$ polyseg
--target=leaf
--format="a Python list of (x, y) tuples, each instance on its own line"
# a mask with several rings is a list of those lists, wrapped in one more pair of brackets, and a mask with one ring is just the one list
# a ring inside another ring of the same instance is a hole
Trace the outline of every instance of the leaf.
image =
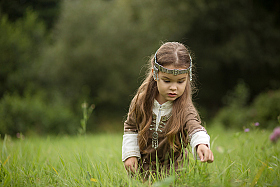
[(64, 167), (65, 167), (65, 164), (61, 156), (59, 156), (61, 162)]
[(52, 166), (53, 169), (56, 173), (58, 176), (58, 173), (54, 167)]
[(3, 165), (4, 167), (5, 165), (8, 161), (10, 157), (10, 154), (4, 162)]
[(266, 167), (267, 165), (263, 163), (263, 164), (258, 171), (253, 180), (251, 184), (251, 186), (255, 186), (257, 183), (262, 173)]

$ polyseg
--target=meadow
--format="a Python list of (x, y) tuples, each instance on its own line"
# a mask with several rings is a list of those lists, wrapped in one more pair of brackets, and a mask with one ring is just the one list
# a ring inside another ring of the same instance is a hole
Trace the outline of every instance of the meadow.
[(280, 186), (280, 148), (279, 143), (273, 143), (269, 141), (270, 130), (259, 129), (259, 127), (252, 127), (247, 133), (243, 130), (238, 131), (234, 130), (226, 130), (221, 127), (212, 126), (207, 129), (211, 137), (211, 148), (215, 157), (215, 161), (210, 164), (194, 160), (190, 153), (189, 162), (181, 169), (177, 173), (173, 172), (168, 176), (153, 176), (144, 182), (137, 176), (133, 178), (129, 177), (124, 169), (121, 157), (122, 133), (111, 133), (89, 134), (82, 136), (30, 136), (24, 137), (20, 133), (16, 139), (9, 136), (2, 136), (0, 143), (1, 152), (0, 157), (0, 182), (1, 186)]

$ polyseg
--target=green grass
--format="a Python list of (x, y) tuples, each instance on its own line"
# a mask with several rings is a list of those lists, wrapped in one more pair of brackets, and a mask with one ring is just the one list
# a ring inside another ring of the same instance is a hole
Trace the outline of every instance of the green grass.
[(152, 186), (250, 186), (280, 186), (280, 151), (279, 142), (273, 145), (269, 140), (270, 131), (254, 129), (247, 133), (240, 131), (229, 131), (216, 127), (207, 129), (211, 137), (211, 148), (215, 157), (215, 161), (211, 164), (203, 163), (196, 161), (190, 156), (190, 160), (189, 164), (184, 166), (181, 171), (176, 174), (172, 172), (171, 176), (161, 177), (152, 177), (144, 183), (137, 177), (135, 179), (128, 177), (121, 161), (121, 153), (122, 133), (110, 134), (102, 134), (72, 137), (68, 136), (29, 137), (14, 139), (7, 136), (1, 140), (0, 145), (1, 157), (0, 176), (0, 184), (3, 186)]

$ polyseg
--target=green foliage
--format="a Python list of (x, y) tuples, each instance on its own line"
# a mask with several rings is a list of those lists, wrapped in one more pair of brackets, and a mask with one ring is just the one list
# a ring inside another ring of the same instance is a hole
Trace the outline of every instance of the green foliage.
[(80, 120), (81, 126), (78, 131), (80, 135), (85, 135), (86, 133), (86, 129), (89, 118), (92, 112), (95, 107), (96, 106), (92, 104), (92, 105), (88, 107), (88, 103), (84, 102), (83, 102), (81, 106), (83, 114), (83, 118)]
[(39, 19), (44, 21), (50, 30), (54, 24), (58, 16), (60, 8), (59, 3), (60, 5), (60, 0), (34, 0), (22, 1), (14, 0), (10, 0), (8, 1), (1, 1), (0, 4), (0, 15), (7, 15), (10, 21), (14, 22), (23, 17), (24, 17), (26, 10), (30, 8), (34, 10), (38, 15)]
[(248, 113), (248, 109), (247, 104), (249, 95), (249, 91), (247, 87), (244, 82), (241, 81), (235, 88), (234, 91), (230, 92), (226, 95), (224, 99), (225, 107), (222, 108), (218, 113), (214, 119), (214, 122), (220, 124), (224, 125), (226, 127), (237, 128), (241, 128), (247, 124), (249, 119)]
[(205, 105), (212, 115), (217, 111), (210, 110), (222, 106), (221, 99), (225, 93), (234, 88), (239, 78), (242, 78), (250, 89), (250, 100), (265, 90), (270, 89), (279, 89), (280, 85), (280, 76), (279, 72), (280, 66), (280, 44), (280, 38), (279, 11), (277, 3), (274, 0), (269, 2), (264, 0), (256, 1), (232, 0), (225, 1), (209, 0), (200, 0), (187, 3), (191, 8), (183, 17), (188, 22), (189, 28), (183, 28), (184, 37), (188, 39), (187, 43), (195, 53), (198, 70), (198, 77), (202, 90), (198, 94), (200, 104)]
[(277, 124), (277, 117), (279, 116), (280, 112), (280, 90), (276, 90), (272, 91), (273, 90), (266, 92), (259, 95), (255, 98), (251, 106), (250, 107), (250, 117), (256, 121), (258, 121), (262, 126), (272, 128), (276, 126)]
[(0, 1), (0, 100), (4, 97), (5, 93), (12, 97), (17, 93), (22, 97), (27, 88), (35, 91), (44, 90), (50, 103), (55, 103), (54, 95), (59, 95), (61, 106), (67, 106), (76, 116), (80, 111), (80, 104), (85, 100), (96, 105), (95, 113), (97, 121), (103, 116), (110, 119), (114, 116), (122, 116), (126, 113), (133, 94), (142, 80), (146, 69), (145, 65), (149, 57), (160, 45), (160, 41), (180, 41), (191, 47), (194, 52), (193, 57), (197, 69), (199, 86), (198, 99), (197, 103), (200, 107), (207, 108), (205, 116), (213, 116), (221, 105), (221, 100), (226, 92), (234, 87), (240, 76), (250, 89), (250, 95), (243, 95), (239, 93), (235, 96), (230, 96), (235, 101), (227, 100), (228, 105), (222, 114), (220, 122), (228, 126), (241, 127), (253, 118), (258, 120), (267, 119), (266, 126), (271, 126), (273, 122), (269, 122), (275, 114), (260, 110), (262, 104), (254, 104), (255, 109), (251, 106), (247, 106), (246, 102), (264, 90), (271, 89), (279, 89), (280, 50), (279, 15), (276, 2), (231, 0), (222, 2), (216, 0), (180, 1), (121, 0), (115, 1), (96, 0), (92, 1), (85, 0), (73, 1), (40, 0), (20, 1)]
[(222, 108), (220, 110), (214, 119), (214, 122), (224, 125), (225, 127), (229, 127), (241, 129), (241, 128), (246, 126), (251, 123), (259, 122), (262, 128), (274, 128), (277, 124), (277, 117), (280, 113), (280, 105), (277, 103), (280, 103), (280, 90), (270, 91), (259, 94), (253, 101), (250, 105), (248, 102), (249, 92), (248, 88), (244, 82), (241, 82), (236, 86), (234, 91), (230, 92), (225, 96), (224, 101), (226, 105)]
[[(75, 110), (79, 107), (80, 103), (86, 100), (90, 103), (96, 103), (96, 113), (119, 113), (123, 116), (128, 106), (130, 101), (142, 78), (138, 78), (145, 74), (145, 69), (141, 70), (148, 60), (147, 56), (154, 52), (158, 48), (160, 39), (169, 37), (171, 31), (175, 31), (176, 27), (170, 27), (175, 23), (170, 18), (165, 20), (160, 16), (165, 14), (155, 7), (161, 3), (146, 1), (127, 1), (123, 0), (119, 1), (91, 1), (84, 0), (80, 1), (64, 1), (61, 16), (54, 31), (54, 42), (47, 47), (41, 59), (40, 77), (42, 82), (46, 82), (47, 87), (62, 93), (66, 100), (74, 106)], [(175, 16), (175, 10), (170, 10), (170, 15)]]
[(73, 114), (67, 107), (62, 105), (59, 101), (52, 103), (47, 103), (45, 97), (41, 94), (29, 95), (31, 94), (26, 94), (22, 97), (16, 94), (12, 95), (6, 94), (0, 102), (0, 135), (9, 134), (14, 136), (18, 133), (32, 133), (34, 132), (39, 134), (52, 133), (66, 133), (73, 134), (77, 132), (77, 127), (78, 121)]
[(33, 68), (34, 63), (39, 54), (41, 46), (44, 40), (45, 34), (45, 27), (42, 22), (38, 21), (37, 14), (31, 11), (32, 10), (27, 10), (25, 16), (13, 23), (9, 23), (7, 16), (2, 16), (0, 22), (0, 67), (0, 78), (1, 82), (0, 93), (0, 99), (4, 94), (6, 92), (12, 93), (14, 92), (23, 93), (26, 87), (33, 82), (34, 76), (36, 72)]
[(247, 105), (249, 96), (249, 89), (247, 85), (242, 81), (240, 80), (238, 84), (236, 86), (233, 92), (228, 92), (223, 99), (224, 104), (232, 108), (238, 108), (245, 107)]
[(63, 1), (61, 8), (61, 15), (53, 32), (53, 43), (47, 46), (41, 59), (42, 63), (40, 71), (41, 78), (48, 86), (60, 92), (77, 108), (84, 99), (96, 105), (96, 112), (112, 113), (118, 111), (123, 115), (145, 72), (143, 67), (149, 55), (155, 52), (159, 45), (159, 41), (176, 40), (187, 44), (195, 52), (194, 61), (198, 68), (198, 79), (201, 84), (202, 91), (198, 93), (198, 104), (208, 108), (208, 116), (215, 114), (217, 108), (221, 106), (221, 99), (226, 92), (234, 87), (238, 78), (242, 77), (250, 88), (251, 97), (255, 97), (264, 88), (276, 89), (280, 86), (279, 79), (280, 58), (278, 51), (279, 47), (275, 41), (280, 41), (279, 28), (275, 24), (278, 16), (266, 6), (262, 6), (265, 2), (234, 1), (232, 0), (221, 3), (217, 1), (171, 1), (165, 0), (160, 2), (145, 0), (140, 2), (135, 0), (105, 1)]

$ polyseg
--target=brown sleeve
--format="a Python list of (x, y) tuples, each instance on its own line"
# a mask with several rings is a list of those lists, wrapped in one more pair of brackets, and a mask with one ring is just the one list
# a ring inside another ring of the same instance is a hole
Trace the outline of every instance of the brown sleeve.
[(132, 115), (128, 115), (128, 116), (125, 122), (124, 123), (124, 134), (134, 133), (138, 133), (138, 131), (135, 119)]
[(191, 105), (188, 109), (188, 115), (186, 117), (186, 121), (184, 129), (187, 134), (189, 142), (192, 136), (192, 135), (199, 131), (203, 131), (207, 132), (205, 128), (201, 125), (201, 121), (199, 115), (195, 109), (193, 105)]
[(124, 134), (128, 134), (133, 133), (133, 134), (138, 133), (138, 130), (136, 120), (135, 112), (132, 111), (132, 107), (131, 106), (134, 102), (135, 98), (134, 98), (131, 103), (129, 110), (129, 113), (128, 113), (126, 121), (124, 123)]

